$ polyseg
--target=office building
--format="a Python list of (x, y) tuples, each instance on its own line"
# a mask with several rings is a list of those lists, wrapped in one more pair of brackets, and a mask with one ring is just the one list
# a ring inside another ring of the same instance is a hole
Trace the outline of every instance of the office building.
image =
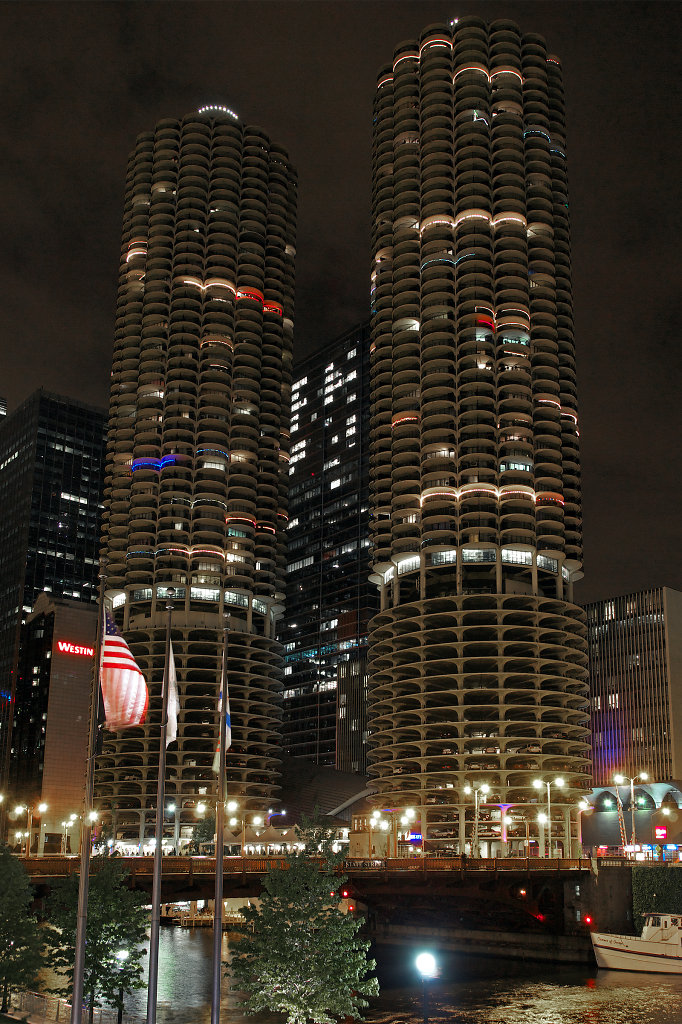
[(537, 812), (547, 813), (546, 783), (551, 789), (551, 837), (566, 849), (577, 843), (577, 799), (590, 782), (585, 613), (573, 603), (573, 585), (581, 574), (578, 429), (572, 309), (564, 102), (560, 63), (539, 35), (522, 33), (514, 23), (467, 17), (427, 28), (418, 40), (401, 44), (378, 78), (374, 112), (372, 261), (370, 499), (373, 573), (381, 593), (381, 608), (370, 633), (370, 762), (382, 807), (415, 807), (427, 847), (471, 848), (475, 833), (498, 852), (520, 845), (527, 821), (534, 841), (545, 841)]
[(105, 491), (104, 536), (108, 596), (136, 660), (150, 685), (150, 705), (145, 725), (108, 735), (96, 772), (96, 800), (106, 822), (112, 816), (118, 838), (141, 841), (153, 834), (167, 602), (173, 588), (172, 639), (180, 699), (178, 738), (168, 749), (167, 799), (175, 806), (172, 843), (195, 824), (197, 807), (214, 789), (213, 759), (218, 735), (218, 697), (225, 622), (229, 625), (228, 672), (233, 741), (228, 756), (228, 788), (244, 811), (267, 808), (277, 790), (277, 741), (281, 712), (282, 659), (274, 624), (283, 607), (289, 452), (289, 416), (292, 352), (296, 177), (285, 151), (258, 128), (244, 124), (225, 106), (208, 106), (181, 119), (166, 119), (138, 138), (128, 163), (113, 364)]
[[(52, 594), (41, 593), (27, 617), (23, 632), (18, 676), (10, 768), (10, 784), (13, 805), (20, 804), (34, 809), (31, 848), (40, 852), (57, 853), (77, 850), (83, 801), (98, 607), (73, 600), (56, 599)], [(15, 828), (27, 828), (26, 815), (16, 817), (10, 811), (10, 841)], [(42, 814), (34, 813), (41, 802), (48, 806)]]
[(682, 594), (665, 586), (587, 605), (588, 642), (594, 782), (596, 786), (612, 787), (615, 773), (634, 779), (646, 771), (650, 784), (682, 780)]
[(369, 325), (365, 323), (347, 332), (333, 343), (295, 367), (292, 391), (291, 456), (289, 473), (290, 497), (286, 610), (279, 633), (285, 648), (285, 682), (283, 708), (283, 746), (287, 753), (347, 772), (366, 772), (366, 662), (368, 622), (378, 607), (377, 589), (369, 581), (368, 445), (369, 427)]
[(3, 511), (0, 526), (0, 789), (6, 791), (10, 758), (13, 709), (20, 658), (21, 628), (41, 592), (87, 604), (96, 602), (104, 460), (104, 411), (40, 389), (0, 423), (0, 501)]

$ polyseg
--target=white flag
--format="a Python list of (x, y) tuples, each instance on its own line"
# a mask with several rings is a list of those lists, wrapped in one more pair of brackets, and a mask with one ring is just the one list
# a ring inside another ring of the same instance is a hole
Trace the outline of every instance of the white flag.
[(172, 645), (171, 643), (170, 648), (168, 671), (168, 707), (167, 722), (166, 747), (177, 738), (177, 729), (179, 706), (179, 699), (177, 683), (177, 678)]

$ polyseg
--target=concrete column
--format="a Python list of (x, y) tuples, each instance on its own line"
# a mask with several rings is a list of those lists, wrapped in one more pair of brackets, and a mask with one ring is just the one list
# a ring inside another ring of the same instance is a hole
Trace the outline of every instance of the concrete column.
[(503, 593), (503, 576), (501, 556), (501, 548), (496, 548), (496, 565), (495, 569), (496, 575), (496, 593)]
[(139, 832), (138, 837), (139, 847), (139, 851), (141, 854), (144, 840), (145, 828), (145, 808), (139, 811)]
[(459, 828), (459, 850), (460, 856), (465, 852), (466, 846), (466, 805), (460, 805), (458, 812), (458, 816), (459, 820), (458, 824)]

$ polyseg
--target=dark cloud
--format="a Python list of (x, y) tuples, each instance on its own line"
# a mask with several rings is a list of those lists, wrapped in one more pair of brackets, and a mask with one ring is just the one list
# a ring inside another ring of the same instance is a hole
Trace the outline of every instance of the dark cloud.
[(206, 101), (224, 102), (286, 146), (300, 173), (296, 345), (300, 354), (310, 352), (367, 315), (372, 96), (377, 73), (401, 40), (416, 37), (426, 25), (467, 13), (514, 19), (524, 30), (541, 32), (563, 62), (567, 102), (575, 306), (582, 430), (586, 563), (585, 599), (661, 584), (682, 587), (682, 571), (677, 551), (680, 492), (678, 387), (680, 380), (678, 309), (680, 214), (680, 4), (663, 3), (441, 2), (434, 0), (263, 3), (242, 2), (0, 3), (0, 78), (3, 151), (1, 165), (3, 318), (0, 340), (0, 391), (13, 407), (39, 384), (104, 405), (107, 395), (126, 159), (136, 135), (166, 116), (181, 116)]

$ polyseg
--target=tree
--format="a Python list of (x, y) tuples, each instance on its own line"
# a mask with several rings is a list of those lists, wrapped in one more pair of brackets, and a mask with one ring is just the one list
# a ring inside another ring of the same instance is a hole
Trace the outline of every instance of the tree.
[[(139, 946), (146, 938), (148, 914), (145, 908), (146, 896), (128, 889), (126, 885), (127, 874), (114, 860), (97, 857), (92, 862), (95, 873), (90, 876), (89, 884), (83, 993), (85, 1002), (89, 1005), (89, 1019), (92, 1024), (95, 1005), (102, 999), (111, 1006), (122, 1008), (121, 994), (143, 987), (141, 960), (146, 951)], [(50, 924), (47, 930), (47, 940), (51, 948), (50, 966), (65, 979), (63, 984), (50, 989), (56, 994), (67, 995), (72, 992), (77, 916), (79, 877), (74, 873), (55, 887), (47, 903), (46, 913)], [(125, 950), (128, 955), (124, 960), (116, 956)]]
[(0, 985), (2, 989), (2, 1000), (0, 1012), (7, 1012), (11, 991), (20, 987), (29, 987), (35, 984), (42, 962), (42, 940), (36, 920), (29, 911), (33, 896), (31, 884), (22, 865), (10, 852), (7, 847), (0, 847)]
[(191, 850), (196, 853), (200, 852), (200, 844), (207, 844), (214, 845), (216, 827), (215, 816), (208, 815), (207, 817), (203, 818), (194, 826), (192, 835), (191, 846)]
[(243, 909), (242, 938), (232, 944), (231, 970), (239, 989), (249, 994), (241, 1005), (248, 1014), (269, 1010), (286, 1015), (286, 1024), (333, 1024), (336, 1018), (350, 1017), (362, 1019), (359, 1010), (369, 1005), (364, 997), (379, 994), (377, 978), (368, 976), (375, 967), (375, 961), (367, 958), (370, 941), (357, 936), (361, 921), (339, 910), (340, 891), (346, 879), (335, 872), (343, 856), (333, 852), (332, 831), (316, 821), (305, 821), (296, 834), (305, 847), (301, 853), (287, 855), (285, 867), (270, 869), (264, 880), (260, 908), (252, 906)]
[(641, 931), (644, 921), (643, 914), (655, 912), (673, 914), (682, 914), (682, 881), (677, 871), (662, 864), (647, 866), (633, 866), (632, 873), (633, 916), (636, 930)]

